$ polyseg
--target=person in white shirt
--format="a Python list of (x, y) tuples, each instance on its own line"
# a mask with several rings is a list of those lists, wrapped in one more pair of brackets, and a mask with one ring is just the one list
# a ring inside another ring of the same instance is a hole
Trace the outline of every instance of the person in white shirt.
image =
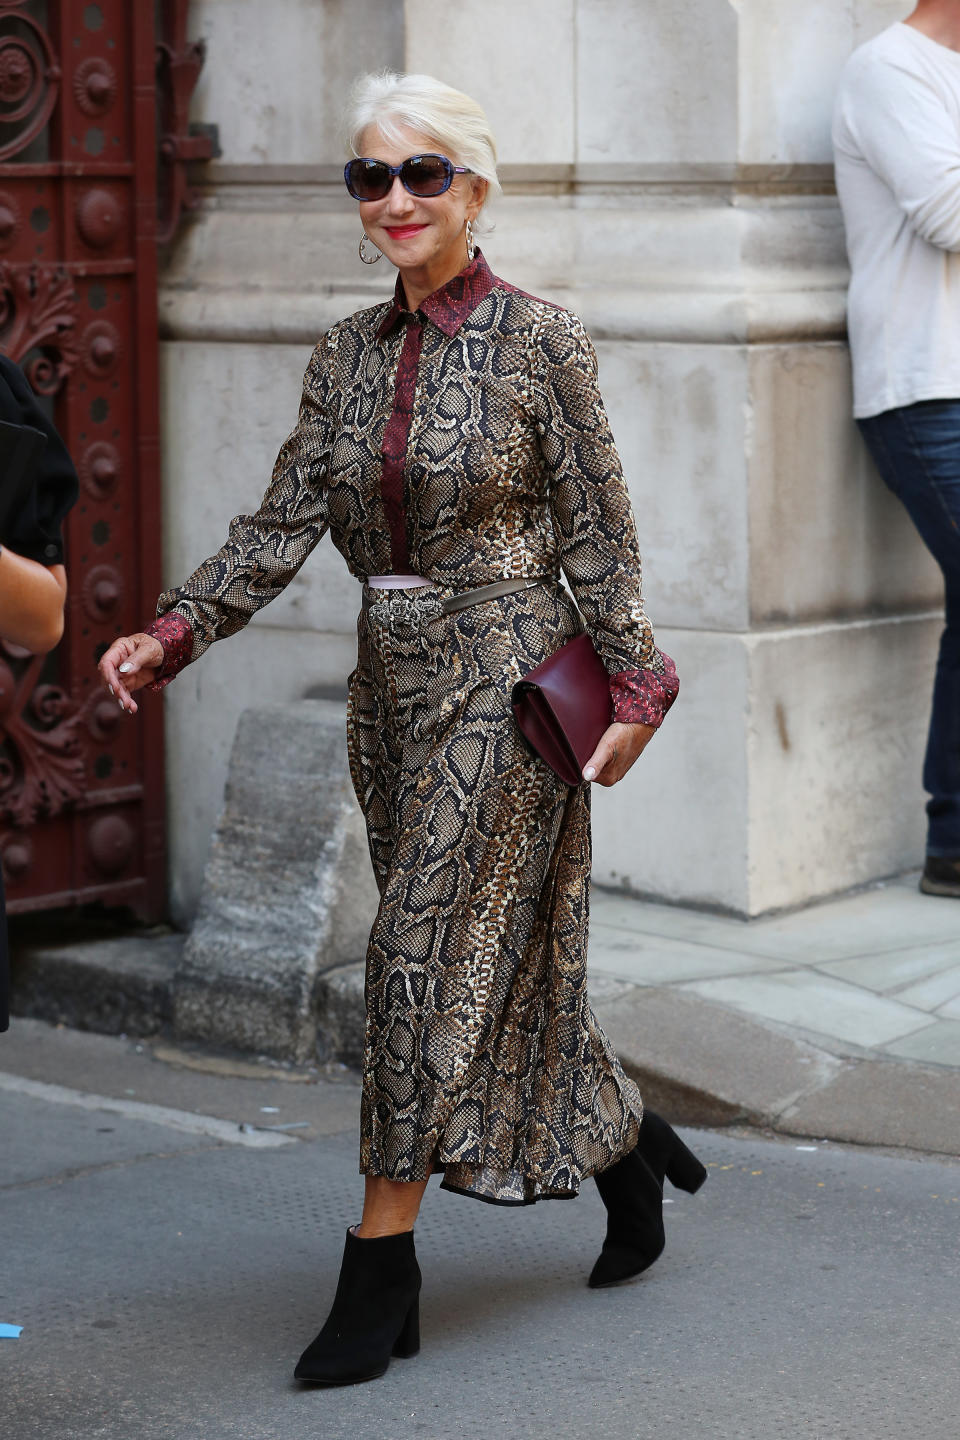
[(926, 893), (960, 898), (960, 0), (921, 0), (910, 15), (855, 51), (845, 66), (835, 108), (833, 130), (837, 188), (845, 223), (851, 278), (848, 302), (848, 330), (853, 363), (854, 415), (882, 478), (902, 501), (945, 576), (946, 620), (939, 654), (923, 779), (929, 795), (927, 849), (921, 889)]

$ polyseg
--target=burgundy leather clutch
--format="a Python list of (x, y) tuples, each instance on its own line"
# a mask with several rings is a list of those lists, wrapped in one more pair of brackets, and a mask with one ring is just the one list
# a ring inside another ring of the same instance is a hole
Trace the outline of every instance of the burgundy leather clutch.
[(583, 783), (582, 770), (612, 719), (612, 703), (607, 672), (587, 634), (583, 632), (565, 644), (515, 684), (512, 691), (512, 705), (518, 727), (532, 748), (566, 784), (573, 786)]

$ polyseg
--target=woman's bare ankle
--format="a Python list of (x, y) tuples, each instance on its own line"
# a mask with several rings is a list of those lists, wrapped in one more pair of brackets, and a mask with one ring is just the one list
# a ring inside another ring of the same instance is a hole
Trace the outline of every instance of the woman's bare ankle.
[(357, 1238), (364, 1239), (383, 1238), (390, 1235), (409, 1233), (413, 1228), (412, 1224), (401, 1223), (392, 1224), (388, 1222), (361, 1222), (352, 1228), (352, 1232)]

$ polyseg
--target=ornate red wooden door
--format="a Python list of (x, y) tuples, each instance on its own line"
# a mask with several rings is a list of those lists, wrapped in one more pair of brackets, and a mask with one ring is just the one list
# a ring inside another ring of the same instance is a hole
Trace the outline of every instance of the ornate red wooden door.
[(155, 21), (153, 0), (0, 0), (0, 347), (24, 366), (37, 394), (45, 396), (81, 476), (80, 498), (67, 525), (68, 617), (65, 638), (56, 654), (43, 661), (7, 645), (0, 656), (0, 834), (10, 912), (97, 899), (130, 906), (146, 917), (162, 913), (164, 890), (164, 821), (161, 706), (147, 704), (132, 723), (97, 684), (96, 661), (114, 635), (139, 627), (150, 614), (160, 583), (161, 516), (158, 472)]

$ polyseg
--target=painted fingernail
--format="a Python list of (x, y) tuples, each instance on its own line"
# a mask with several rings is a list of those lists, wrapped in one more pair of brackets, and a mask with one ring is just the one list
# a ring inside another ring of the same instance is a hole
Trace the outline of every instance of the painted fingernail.
[(588, 781), (592, 781), (596, 775), (595, 767), (589, 766), (584, 771), (584, 778)]
[(122, 663), (118, 668), (120, 673), (128, 673), (132, 671), (134, 667), (129, 661)]
[(108, 685), (108, 689), (110, 693), (110, 694), (115, 696), (115, 691), (113, 686), (112, 685)]

